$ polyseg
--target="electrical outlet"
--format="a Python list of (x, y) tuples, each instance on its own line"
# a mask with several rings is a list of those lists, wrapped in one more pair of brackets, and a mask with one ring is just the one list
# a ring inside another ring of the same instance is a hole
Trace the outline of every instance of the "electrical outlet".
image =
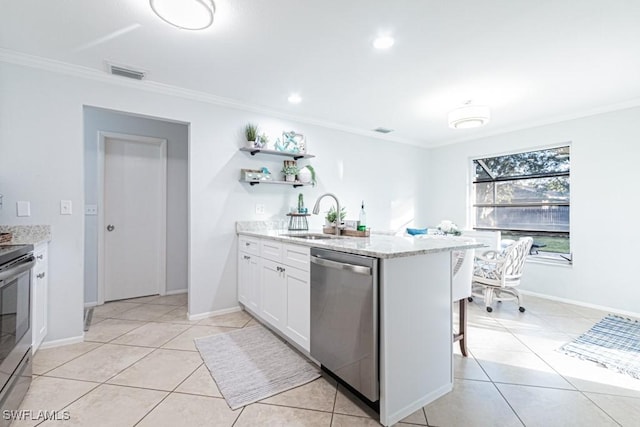
[(264, 214), (265, 212), (265, 205), (263, 204), (256, 204), (255, 207), (255, 213), (258, 214)]
[(89, 216), (93, 216), (97, 215), (98, 209), (97, 205), (93, 204), (88, 204), (86, 205), (85, 206), (85, 215)]

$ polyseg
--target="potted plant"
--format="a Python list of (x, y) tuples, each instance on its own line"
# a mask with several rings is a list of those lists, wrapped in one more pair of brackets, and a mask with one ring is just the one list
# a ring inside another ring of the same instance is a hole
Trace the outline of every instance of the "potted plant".
[(245, 134), (248, 144), (249, 147), (251, 148), (255, 146), (255, 142), (257, 137), (258, 127), (257, 125), (252, 123), (248, 123), (245, 127)]
[(300, 169), (300, 170), (298, 174), (298, 177), (301, 182), (306, 183), (311, 183), (314, 187), (316, 183), (316, 174), (314, 169), (312, 165), (307, 165)]
[(282, 170), (282, 172), (285, 176), (285, 181), (290, 182), (291, 182), (295, 181), (295, 177), (298, 173), (299, 171), (298, 167), (294, 164), (285, 164), (285, 165)]
[[(336, 209), (333, 205), (327, 213), (326, 217), (325, 218), (328, 226), (335, 226), (337, 217)], [(342, 222), (346, 216), (346, 211), (344, 207), (341, 207), (340, 212), (340, 222)]]

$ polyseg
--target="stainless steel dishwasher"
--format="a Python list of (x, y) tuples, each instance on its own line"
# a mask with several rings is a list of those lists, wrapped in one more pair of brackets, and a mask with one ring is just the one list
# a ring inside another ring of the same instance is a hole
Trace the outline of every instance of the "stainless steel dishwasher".
[(372, 402), (379, 400), (378, 368), (378, 259), (311, 247), (311, 292), (310, 353), (321, 365)]

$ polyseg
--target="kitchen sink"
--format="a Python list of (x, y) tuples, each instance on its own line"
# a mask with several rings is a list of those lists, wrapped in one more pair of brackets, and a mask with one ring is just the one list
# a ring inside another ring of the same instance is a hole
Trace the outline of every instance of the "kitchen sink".
[(306, 233), (304, 234), (284, 234), (281, 236), (304, 239), (309, 240), (321, 240), (339, 238), (339, 236), (331, 235), (327, 234), (313, 233)]

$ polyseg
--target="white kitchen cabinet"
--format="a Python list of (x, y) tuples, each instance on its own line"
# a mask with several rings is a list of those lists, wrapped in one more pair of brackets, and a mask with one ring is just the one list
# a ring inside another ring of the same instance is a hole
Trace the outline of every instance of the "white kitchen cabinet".
[(257, 312), (259, 309), (260, 294), (259, 263), (259, 257), (246, 252), (240, 251), (238, 254), (238, 297), (239, 301), (252, 310)]
[(309, 270), (305, 271), (292, 267), (286, 266), (285, 271), (286, 303), (286, 317), (285, 334), (291, 339), (303, 348), (308, 351), (310, 350), (310, 275)]
[[(241, 235), (239, 239), (238, 264), (238, 299), (250, 312), (280, 332), (292, 342), (309, 352), (310, 344), (309, 338), (310, 322), (310, 269), (309, 258), (310, 248), (303, 245), (290, 244), (268, 239), (256, 239)], [(257, 248), (257, 256), (246, 251), (251, 248)]]
[(258, 239), (241, 236), (239, 240), (238, 253), (238, 298), (240, 302), (250, 309), (257, 312), (260, 304), (259, 251), (260, 240)]
[(269, 323), (281, 331), (284, 329), (286, 322), (285, 318), (286, 314), (286, 293), (285, 270), (280, 263), (267, 259), (262, 258), (260, 262), (260, 278), (261, 300), (260, 315)]
[(34, 254), (36, 259), (36, 263), (32, 271), (32, 353), (36, 352), (47, 334), (48, 328), (48, 243), (41, 243), (34, 248)]

